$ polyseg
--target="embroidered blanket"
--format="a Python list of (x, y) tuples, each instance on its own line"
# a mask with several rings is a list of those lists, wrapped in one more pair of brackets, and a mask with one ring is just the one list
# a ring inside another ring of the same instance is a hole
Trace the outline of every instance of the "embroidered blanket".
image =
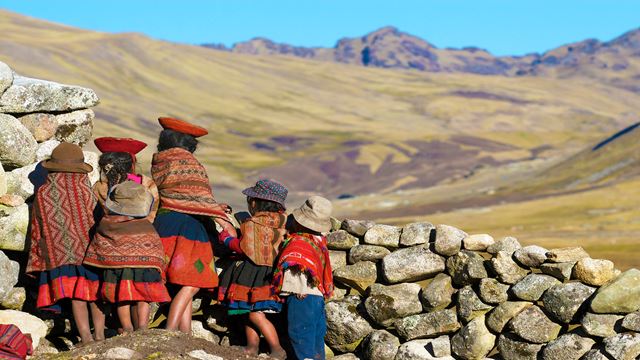
[(272, 267), (282, 242), (286, 233), (285, 227), (286, 221), (286, 217), (284, 213), (263, 212), (259, 212), (241, 224), (241, 232), (240, 247), (245, 255), (256, 265)]

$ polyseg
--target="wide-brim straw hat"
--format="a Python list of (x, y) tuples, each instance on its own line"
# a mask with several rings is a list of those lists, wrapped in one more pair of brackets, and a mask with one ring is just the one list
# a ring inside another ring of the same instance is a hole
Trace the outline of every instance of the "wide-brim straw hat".
[(248, 197), (272, 201), (277, 203), (285, 207), (285, 201), (288, 194), (288, 190), (281, 184), (277, 182), (271, 180), (265, 179), (261, 179), (253, 186), (245, 189), (241, 192)]
[(105, 203), (105, 207), (113, 214), (142, 218), (148, 216), (151, 210), (154, 201), (153, 196), (144, 186), (133, 181), (126, 181), (113, 187)]
[(62, 142), (53, 151), (49, 160), (42, 161), (42, 167), (51, 172), (87, 173), (91, 172), (94, 168), (89, 164), (85, 163), (82, 149), (78, 145)]
[(320, 233), (324, 233), (330, 230), (332, 225), (331, 222), (332, 204), (328, 199), (318, 196), (309, 197), (302, 206), (292, 211), (292, 215), (299, 224), (309, 229)]

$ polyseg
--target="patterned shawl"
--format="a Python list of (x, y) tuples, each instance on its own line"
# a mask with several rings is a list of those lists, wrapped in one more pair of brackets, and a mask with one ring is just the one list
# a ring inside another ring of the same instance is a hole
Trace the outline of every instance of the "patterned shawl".
[(284, 242), (282, 249), (278, 258), (277, 265), (274, 271), (273, 279), (274, 291), (279, 294), (282, 288), (285, 270), (289, 269), (302, 272), (308, 276), (310, 281), (310, 285), (317, 286), (323, 294), (325, 298), (329, 298), (333, 295), (334, 286), (329, 254), (325, 237), (302, 233), (291, 234)]
[(272, 267), (278, 252), (280, 246), (286, 233), (285, 227), (286, 221), (286, 215), (282, 213), (266, 212), (259, 212), (244, 222), (241, 226), (241, 232), (240, 247), (245, 255), (256, 265)]
[(226, 214), (217, 208), (217, 203), (214, 197), (209, 181), (206, 170), (189, 151), (179, 148), (172, 148), (153, 155), (151, 171), (152, 177), (158, 188), (160, 196), (160, 207), (187, 214), (211, 216), (226, 218)]
[[(159, 197), (158, 190), (156, 185), (152, 179), (148, 177), (140, 174), (141, 182), (137, 181), (135, 182), (141, 183), (153, 195), (154, 201), (152, 208), (149, 214), (146, 218), (149, 222), (153, 222), (157, 213), (159, 205)], [(108, 183), (104, 181), (100, 180), (94, 184), (93, 189), (94, 193), (98, 200), (98, 201), (102, 208), (104, 214), (108, 213), (107, 209), (104, 206), (108, 193)]]
[(87, 174), (73, 173), (52, 173), (48, 173), (47, 182), (38, 189), (33, 205), (31, 221), (31, 244), (29, 260), (26, 271), (31, 272), (50, 270), (63, 265), (77, 265), (81, 264), (90, 241), (90, 232), (94, 224), (93, 211), (97, 202), (91, 188)]
[(164, 268), (164, 250), (160, 237), (153, 226), (146, 218), (140, 219), (132, 219), (126, 216), (116, 215), (105, 215), (96, 230), (95, 236), (86, 252), (84, 263), (90, 265), (102, 268), (155, 268), (162, 272)]

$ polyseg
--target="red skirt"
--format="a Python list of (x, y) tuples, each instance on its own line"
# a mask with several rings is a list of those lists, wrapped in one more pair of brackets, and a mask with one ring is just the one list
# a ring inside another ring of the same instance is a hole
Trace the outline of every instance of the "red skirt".
[(139, 301), (150, 302), (169, 302), (171, 299), (162, 279), (162, 276), (159, 270), (148, 268), (144, 269), (140, 268), (124, 268), (120, 269), (105, 269), (103, 275), (103, 280), (100, 292), (101, 296), (104, 300), (112, 303), (125, 302), (135, 302)]
[(100, 286), (100, 279), (98, 274), (88, 267), (81, 265), (64, 265), (50, 270), (41, 272), (39, 278), (39, 283), (38, 296), (36, 306), (39, 308), (44, 308), (52, 306), (62, 299), (67, 299), (88, 301), (92, 302), (97, 300)]

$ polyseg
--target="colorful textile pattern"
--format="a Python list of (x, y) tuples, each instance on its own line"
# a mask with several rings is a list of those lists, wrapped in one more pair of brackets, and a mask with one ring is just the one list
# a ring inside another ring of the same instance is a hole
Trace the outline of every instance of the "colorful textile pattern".
[[(144, 175), (140, 175), (128, 174), (128, 180), (142, 179), (140, 181), (135, 181), (143, 185), (146, 189), (150, 191), (153, 196), (154, 200), (151, 210), (149, 214), (146, 218), (151, 224), (154, 220), (159, 206), (159, 196), (158, 189), (155, 183), (152, 179)], [(105, 206), (105, 202), (107, 197), (108, 191), (108, 183), (101, 180), (95, 183), (93, 187), (93, 191), (102, 209), (102, 215), (108, 212)]]
[(257, 266), (246, 260), (244, 261), (237, 261), (232, 265), (224, 270), (220, 276), (220, 284), (218, 288), (218, 300), (222, 302), (226, 305), (230, 315), (235, 315), (247, 313), (253, 311), (280, 312), (282, 308), (282, 304), (272, 290), (272, 267), (268, 266)]
[(172, 148), (153, 155), (151, 171), (153, 180), (157, 184), (160, 196), (160, 207), (188, 214), (212, 216), (226, 218), (224, 211), (220, 210), (212, 192), (206, 170), (189, 151), (179, 148)]
[(100, 290), (100, 294), (103, 299), (112, 303), (132, 301), (159, 302), (169, 302), (171, 298), (163, 282), (162, 276), (160, 271), (156, 269), (142, 269), (124, 268), (122, 269), (105, 269), (103, 275), (103, 281)]
[(278, 258), (276, 269), (274, 271), (274, 290), (279, 294), (282, 288), (284, 271), (288, 269), (300, 271), (306, 274), (314, 282), (310, 285), (318, 287), (326, 299), (332, 297), (334, 286), (332, 272), (327, 244), (325, 237), (303, 233), (290, 234), (283, 244), (283, 247)]
[(27, 355), (32, 355), (33, 349), (31, 337), (24, 334), (21, 331), (16, 325), (10, 324), (0, 324), (0, 358), (5, 359), (19, 359), (17, 360), (26, 359)]
[(204, 288), (215, 288), (218, 284), (218, 277), (215, 269), (213, 249), (207, 230), (203, 222), (211, 219), (199, 219), (195, 216), (169, 210), (160, 209), (154, 223), (156, 229), (162, 240), (164, 248), (167, 281), (174, 284)]
[(267, 266), (272, 267), (278, 252), (280, 246), (286, 234), (286, 215), (282, 213), (264, 212), (259, 212), (244, 222), (241, 226), (241, 232), (240, 247), (245, 255), (256, 265)]
[(90, 232), (94, 224), (93, 212), (96, 205), (96, 199), (92, 191), (87, 174), (77, 173), (50, 173), (45, 184), (38, 189), (33, 205), (31, 225), (31, 246), (29, 259), (26, 271), (31, 272), (49, 270), (68, 264), (77, 265), (81, 264), (90, 241)]
[(133, 219), (127, 216), (115, 215), (105, 215), (96, 229), (96, 233), (87, 250), (84, 263), (93, 266), (101, 268), (153, 268), (163, 272), (164, 266), (164, 251), (161, 239), (152, 224), (147, 219)]
[(97, 273), (87, 267), (80, 265), (65, 265), (46, 271), (40, 272), (39, 279), (39, 286), (36, 306), (39, 308), (45, 308), (53, 306), (59, 301), (63, 299), (71, 299), (89, 301), (97, 301), (100, 285), (100, 279)]

